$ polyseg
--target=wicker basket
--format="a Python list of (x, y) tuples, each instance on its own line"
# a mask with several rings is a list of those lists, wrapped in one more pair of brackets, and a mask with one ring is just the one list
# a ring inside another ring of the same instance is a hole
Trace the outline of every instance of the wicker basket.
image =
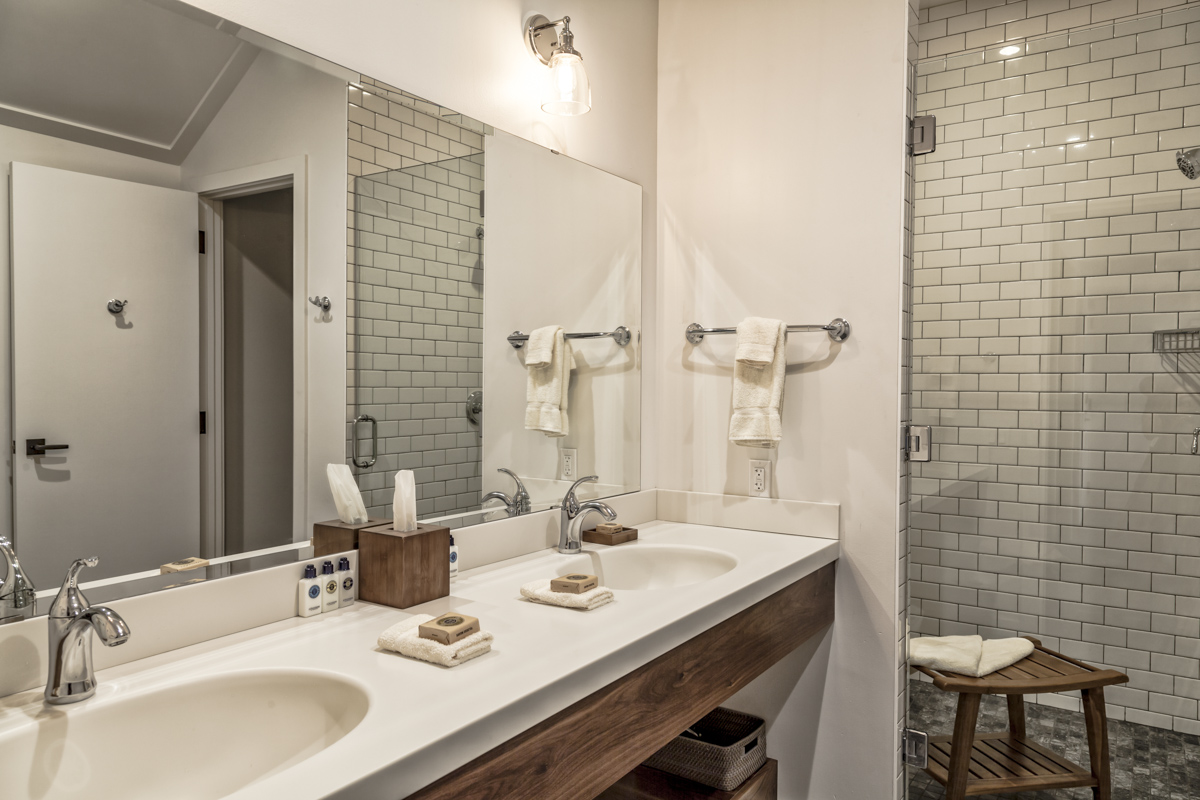
[(645, 765), (724, 791), (732, 791), (742, 784), (766, 763), (765, 721), (759, 718), (725, 708), (717, 708), (646, 761)]

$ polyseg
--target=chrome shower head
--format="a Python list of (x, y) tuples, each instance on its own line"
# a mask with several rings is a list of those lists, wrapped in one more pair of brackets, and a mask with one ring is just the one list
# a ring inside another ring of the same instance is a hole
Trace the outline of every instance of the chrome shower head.
[(1195, 180), (1200, 174), (1200, 147), (1187, 150), (1180, 150), (1176, 156), (1176, 163), (1181, 172), (1190, 180)]

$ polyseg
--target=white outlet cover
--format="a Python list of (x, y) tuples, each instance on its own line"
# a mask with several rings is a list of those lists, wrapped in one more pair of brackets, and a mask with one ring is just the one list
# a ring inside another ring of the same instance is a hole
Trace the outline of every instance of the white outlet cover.
[(560, 458), (559, 465), (560, 479), (569, 480), (575, 480), (578, 469), (577, 449), (560, 449)]
[(764, 460), (749, 460), (749, 496), (756, 497), (770, 497), (771, 483), (771, 462)]

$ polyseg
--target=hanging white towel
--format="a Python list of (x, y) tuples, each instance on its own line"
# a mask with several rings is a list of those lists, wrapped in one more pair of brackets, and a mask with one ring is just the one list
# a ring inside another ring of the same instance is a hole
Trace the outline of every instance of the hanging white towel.
[[(526, 355), (527, 379), (527, 403), (524, 428), (539, 431), (552, 438), (565, 437), (569, 432), (568, 408), (570, 373), (575, 366), (570, 343), (565, 339), (561, 326), (550, 326), (534, 330), (530, 335), (527, 345), (529, 351)], [(549, 357), (546, 356), (546, 341), (550, 342)]]
[(749, 447), (770, 448), (777, 446), (782, 437), (781, 411), (786, 367), (786, 324), (781, 321), (750, 317), (737, 326), (738, 347), (735, 368), (732, 403), (733, 409), (729, 430), (729, 439), (732, 444)]
[(965, 636), (921, 637), (909, 641), (909, 663), (915, 666), (925, 666), (935, 670), (950, 672), (971, 677), (982, 677), (1016, 663), (1034, 651), (1034, 643), (1024, 638), (1011, 638), (984, 640), (978, 635)]

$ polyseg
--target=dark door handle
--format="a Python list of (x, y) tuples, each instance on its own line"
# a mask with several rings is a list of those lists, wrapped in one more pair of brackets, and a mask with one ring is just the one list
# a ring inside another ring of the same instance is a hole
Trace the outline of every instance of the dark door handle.
[(26, 439), (26, 456), (32, 456), (45, 455), (47, 451), (54, 450), (63, 450), (68, 449), (69, 445), (65, 444), (55, 444), (47, 445), (45, 439)]

